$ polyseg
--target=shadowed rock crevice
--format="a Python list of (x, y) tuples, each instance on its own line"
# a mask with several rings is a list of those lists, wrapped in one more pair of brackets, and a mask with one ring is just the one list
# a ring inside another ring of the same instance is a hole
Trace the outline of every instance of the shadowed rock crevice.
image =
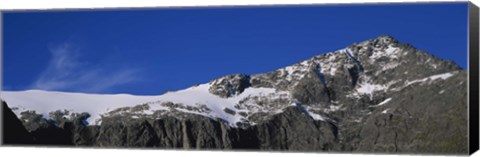
[(23, 144), (25, 145), (34, 144), (34, 138), (25, 128), (22, 123), (7, 105), (2, 99), (2, 112), (3, 110), (2, 119), (2, 124), (3, 142), (2, 144), (12, 145)]

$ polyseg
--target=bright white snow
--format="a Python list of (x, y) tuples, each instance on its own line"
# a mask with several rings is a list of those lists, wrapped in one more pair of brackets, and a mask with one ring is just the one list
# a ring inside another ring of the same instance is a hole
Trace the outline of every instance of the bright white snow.
[[(192, 87), (187, 89), (165, 94), (158, 97), (158, 102), (167, 102), (180, 103), (184, 105), (189, 106), (198, 107), (198, 105), (205, 105), (212, 111), (208, 113), (202, 113), (185, 110), (181, 111), (197, 114), (203, 115), (212, 118), (220, 118), (229, 122), (229, 124), (234, 125), (238, 122), (240, 122), (243, 117), (238, 114), (233, 115), (228, 113), (224, 112), (224, 108), (228, 108), (238, 113), (238, 110), (234, 106), (241, 100), (247, 97), (252, 96), (270, 96), (274, 94), (286, 94), (283, 92), (277, 92), (272, 88), (248, 88), (243, 92), (237, 96), (226, 98), (222, 98), (209, 92), (210, 84), (202, 84), (195, 87)], [(153, 111), (157, 110), (162, 109), (161, 103), (150, 104), (150, 110)]]
[(450, 72), (446, 73), (435, 75), (421, 79), (420, 79), (409, 81), (406, 82), (406, 86), (408, 86), (415, 83), (420, 83), (428, 81), (431, 81), (439, 79), (443, 79), (443, 80), (447, 79), (457, 73), (455, 72)]
[(386, 110), (382, 111), (382, 115), (383, 114), (389, 113), (387, 112), (391, 109), (385, 109)]
[(357, 93), (362, 94), (370, 95), (371, 100), (373, 96), (373, 94), (376, 90), (377, 91), (381, 91), (387, 88), (383, 85), (367, 83), (363, 83), (362, 85), (361, 83), (357, 89), (356, 88), (357, 92)]
[(386, 99), (378, 104), (373, 106), (374, 107), (382, 106), (383, 105), (387, 103), (393, 99), (389, 98), (387, 99)]
[(311, 117), (316, 120), (318, 120), (325, 121), (325, 118), (318, 114), (312, 112), (308, 112)]
[(159, 96), (137, 96), (125, 94), (94, 94), (74, 93), (56, 92), (36, 90), (30, 90), (26, 91), (3, 91), (1, 94), (1, 98), (6, 101), (10, 108), (16, 107), (19, 109), (14, 111), (18, 117), (22, 111), (33, 110), (47, 118), (48, 118), (48, 113), (53, 111), (66, 109), (72, 112), (87, 112), (92, 115), (88, 120), (89, 124), (94, 124), (95, 120), (99, 119), (101, 114), (116, 108), (128, 106), (132, 106), (156, 100), (158, 100)]
[(389, 63), (385, 65), (382, 67), (381, 71), (384, 71), (396, 68), (397, 67), (401, 64), (396, 62), (392, 62), (390, 63)]
[(331, 112), (332, 112), (340, 110), (343, 105), (339, 104), (341, 105), (334, 106), (336, 105), (330, 105), (329, 108), (325, 109), (324, 108), (324, 112), (328, 112), (326, 113)]
[(394, 58), (398, 58), (398, 54), (399, 48), (391, 47), (393, 46), (388, 46), (388, 48), (383, 51), (373, 51), (373, 53), (369, 58), (373, 60), (380, 59), (378, 58), (385, 57)]
[[(115, 94), (111, 95), (105, 94), (95, 94), (73, 93), (57, 92), (34, 90), (10, 92), (2, 92), (2, 98), (8, 103), (11, 108), (19, 108), (13, 111), (19, 116), (22, 111), (33, 110), (47, 118), (49, 113), (53, 111), (65, 109), (76, 113), (87, 112), (91, 114), (91, 118), (88, 119), (89, 124), (97, 124), (101, 118), (101, 115), (108, 115), (108, 112), (121, 107), (132, 107), (138, 105), (145, 104), (149, 104), (149, 109), (141, 112), (144, 114), (152, 114), (158, 110), (168, 110), (168, 107), (162, 105), (163, 102), (171, 102), (185, 106), (198, 107), (202, 105), (206, 106), (211, 111), (207, 112), (201, 112), (189, 110), (182, 108), (176, 108), (176, 110), (183, 112), (197, 114), (212, 118), (220, 118), (227, 121), (230, 125), (234, 126), (244, 118), (239, 114), (230, 114), (224, 111), (225, 108), (229, 108), (237, 113), (241, 111), (248, 111), (245, 109), (236, 109), (235, 107), (240, 101), (250, 97), (267, 97), (270, 99), (276, 99), (288, 96), (288, 92), (278, 91), (272, 88), (248, 88), (240, 94), (229, 98), (222, 98), (209, 92), (210, 84), (207, 83), (182, 90), (171, 92), (158, 96), (137, 96), (125, 94)], [(269, 112), (278, 113), (284, 108), (276, 108), (276, 110)], [(262, 108), (253, 102), (249, 105), (258, 108)], [(321, 119), (316, 115), (311, 113), (312, 118)], [(263, 110), (247, 110), (253, 112), (258, 112)]]
[(304, 60), (306, 61), (302, 61), (300, 64), (296, 64), (279, 69), (282, 73), (287, 73), (286, 78), (286, 80), (290, 81), (294, 80), (298, 80), (302, 78), (303, 78), (304, 75), (302, 74), (304, 73), (308, 70), (309, 62), (309, 60)]

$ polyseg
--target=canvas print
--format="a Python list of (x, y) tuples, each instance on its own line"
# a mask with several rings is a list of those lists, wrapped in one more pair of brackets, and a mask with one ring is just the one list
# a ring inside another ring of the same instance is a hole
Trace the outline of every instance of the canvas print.
[(469, 153), (468, 119), (468, 56), (468, 2), (452, 2), (452, 3), (368, 4), (224, 7), (178, 7), (168, 8), (19, 11), (3, 12), (3, 72), (2, 77), (3, 145), (102, 148), (112, 148), (229, 150), (364, 153), (463, 154)]

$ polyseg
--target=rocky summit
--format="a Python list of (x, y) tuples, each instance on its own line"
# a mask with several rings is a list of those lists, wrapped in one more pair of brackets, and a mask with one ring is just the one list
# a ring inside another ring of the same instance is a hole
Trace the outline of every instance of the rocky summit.
[[(401, 43), (391, 36), (381, 36), (374, 39), (356, 43), (334, 52), (323, 53), (293, 65), (262, 74), (232, 74), (182, 90), (169, 92), (158, 96), (102, 95), (40, 91), (36, 90), (15, 92), (2, 92), (4, 111), (4, 143), (10, 145), (16, 144), (115, 147), (206, 149), (272, 150), (287, 151), (348, 152), (449, 154), (468, 154), (467, 76), (467, 72), (453, 62), (441, 59), (405, 43)], [(13, 129), (21, 131), (8, 131)]]

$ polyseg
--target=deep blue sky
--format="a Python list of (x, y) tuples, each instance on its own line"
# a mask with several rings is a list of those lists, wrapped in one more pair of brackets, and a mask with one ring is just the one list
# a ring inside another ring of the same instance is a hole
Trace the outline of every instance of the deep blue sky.
[(268, 72), (300, 61), (322, 53), (344, 48), (352, 43), (362, 41), (386, 34), (394, 36), (401, 42), (409, 43), (444, 59), (453, 60), (465, 69), (467, 61), (467, 3), (462, 3), (382, 5), (347, 5), (252, 7), (216, 8), (177, 8), (91, 11), (52, 11), (8, 12), (3, 14), (3, 84), (5, 90), (41, 89), (76, 92), (107, 93), (159, 94), (167, 90), (178, 90), (195, 84), (204, 83), (226, 74), (241, 73), (251, 74)]

